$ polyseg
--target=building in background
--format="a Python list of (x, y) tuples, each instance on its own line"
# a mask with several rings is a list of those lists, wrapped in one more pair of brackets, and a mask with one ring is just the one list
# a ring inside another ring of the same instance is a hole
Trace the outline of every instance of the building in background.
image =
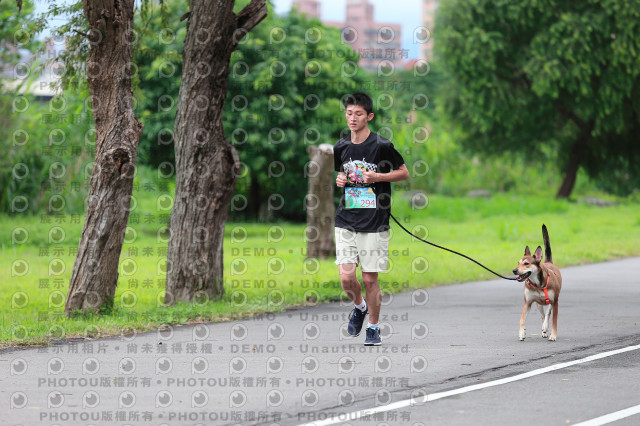
[(299, 13), (304, 14), (310, 17), (314, 17), (320, 19), (321, 17), (321, 2), (318, 0), (292, 0), (292, 9), (297, 9)]
[[(335, 27), (341, 30), (343, 40), (351, 46), (360, 56), (359, 65), (369, 71), (375, 71), (381, 68), (386, 69), (390, 68), (397, 69), (402, 68), (404, 62), (408, 57), (408, 50), (402, 48), (402, 24), (377, 22), (374, 19), (374, 5), (368, 0), (347, 0), (346, 9), (346, 22), (326, 21), (321, 21), (326, 25)], [(309, 16), (321, 19), (321, 2), (317, 0), (293, 0), (291, 9), (296, 9), (300, 12)]]
[[(57, 62), (48, 65), (45, 60), (55, 59), (59, 53), (55, 46), (53, 38), (45, 39), (45, 44), (44, 51), (37, 54), (32, 53), (25, 49), (19, 50), (12, 46), (9, 47), (20, 56), (16, 63), (8, 64), (0, 64), (0, 89), (5, 93), (11, 93), (17, 96), (32, 95), (36, 101), (49, 101), (56, 95), (56, 91), (50, 86), (57, 82), (64, 71), (64, 64)], [(39, 58), (41, 63), (34, 67), (33, 63)]]
[(414, 40), (421, 42), (420, 54), (420, 58), (429, 61), (433, 59), (433, 41), (432, 34), (435, 22), (435, 16), (438, 0), (423, 0), (422, 9), (422, 26), (427, 29), (427, 31), (417, 32), (414, 36)]

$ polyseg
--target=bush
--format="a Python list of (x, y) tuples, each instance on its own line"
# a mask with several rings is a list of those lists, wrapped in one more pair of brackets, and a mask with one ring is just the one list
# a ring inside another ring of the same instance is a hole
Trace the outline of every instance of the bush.
[(0, 211), (11, 214), (47, 212), (51, 214), (62, 213), (83, 213), (91, 170), (90, 166), (94, 151), (93, 118), (78, 96), (62, 96), (43, 102), (33, 98), (3, 94), (0, 113), (4, 117), (0, 132), (0, 146), (5, 155), (0, 158)]

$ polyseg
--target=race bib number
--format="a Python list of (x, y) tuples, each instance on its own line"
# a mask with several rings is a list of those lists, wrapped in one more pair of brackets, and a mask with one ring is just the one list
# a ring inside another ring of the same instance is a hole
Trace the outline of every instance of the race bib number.
[(345, 188), (345, 208), (349, 209), (358, 208), (376, 208), (376, 195), (372, 188)]

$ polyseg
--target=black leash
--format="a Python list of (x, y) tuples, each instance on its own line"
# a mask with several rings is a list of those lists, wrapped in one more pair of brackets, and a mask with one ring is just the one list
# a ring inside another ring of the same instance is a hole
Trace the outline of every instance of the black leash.
[(506, 280), (516, 280), (516, 276), (509, 278), (497, 273), (490, 269), (473, 259), (463, 254), (458, 252), (427, 241), (415, 235), (405, 228), (394, 216), (390, 214), (391, 218), (407, 233), (417, 239), (427, 244), (458, 255), (463, 257), (475, 263), (490, 272), (497, 276)]

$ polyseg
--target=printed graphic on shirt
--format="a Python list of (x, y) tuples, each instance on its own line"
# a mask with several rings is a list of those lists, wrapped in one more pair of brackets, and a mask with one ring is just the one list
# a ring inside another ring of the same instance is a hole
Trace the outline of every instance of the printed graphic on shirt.
[(358, 187), (371, 186), (371, 183), (367, 184), (364, 181), (363, 172), (368, 171), (377, 172), (377, 164), (368, 163), (363, 159), (362, 161), (358, 160), (355, 161), (351, 160), (343, 164), (343, 168), (345, 172), (347, 179), (347, 185), (353, 187)]

